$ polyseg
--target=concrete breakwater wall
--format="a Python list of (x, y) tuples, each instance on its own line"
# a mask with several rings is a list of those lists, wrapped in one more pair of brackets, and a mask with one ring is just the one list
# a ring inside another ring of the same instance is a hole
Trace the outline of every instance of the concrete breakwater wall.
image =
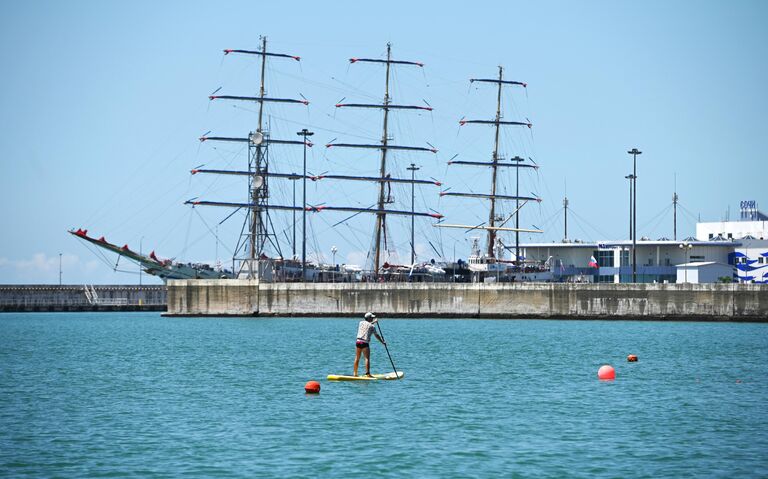
[(768, 321), (768, 285), (734, 284), (570, 284), (548, 283), (484, 284), (421, 283), (356, 283), (337, 284), (259, 283), (247, 280), (176, 280), (168, 282), (168, 315), (303, 316), (359, 316), (368, 311), (402, 317), (612, 319), (676, 319), (701, 320)]
[(166, 311), (166, 285), (97, 285), (91, 286), (75, 285), (0, 285), (0, 312), (68, 311)]

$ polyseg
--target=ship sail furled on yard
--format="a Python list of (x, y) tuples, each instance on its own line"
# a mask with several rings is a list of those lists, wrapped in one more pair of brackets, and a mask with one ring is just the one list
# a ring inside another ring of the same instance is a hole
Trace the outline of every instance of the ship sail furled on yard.
[[(264, 125), (264, 104), (274, 103), (304, 105), (308, 105), (309, 101), (304, 98), (300, 99), (270, 97), (266, 95), (265, 78), (267, 58), (301, 61), (299, 56), (267, 51), (267, 37), (262, 37), (261, 50), (225, 49), (224, 54), (254, 55), (261, 58), (259, 96), (219, 95), (213, 94), (208, 97), (212, 101), (226, 100), (258, 103), (258, 120), (256, 130), (243, 137), (203, 136), (200, 141), (242, 142), (248, 144), (248, 171), (240, 171), (197, 168), (191, 171), (192, 174), (238, 175), (248, 177), (248, 203), (212, 201), (195, 199), (185, 202), (194, 206), (198, 205), (228, 207), (247, 211), (243, 233), (236, 247), (233, 262), (239, 263), (238, 277), (273, 279), (278, 269), (285, 273), (290, 270), (294, 272), (301, 269), (295, 262), (295, 258), (285, 261), (270, 216), (270, 211), (303, 211), (303, 207), (273, 204), (269, 203), (271, 179), (289, 179), (293, 180), (304, 178), (303, 174), (279, 172), (270, 170), (269, 146), (273, 144), (311, 146), (307, 139), (295, 140), (272, 138)], [(276, 257), (270, 257), (266, 251), (271, 251)]]
[[(387, 44), (386, 59), (354, 58), (349, 59), (351, 64), (366, 63), (385, 65), (385, 88), (383, 102), (374, 104), (362, 103), (337, 103), (336, 108), (353, 108), (378, 109), (383, 112), (382, 136), (379, 144), (337, 143), (332, 142), (326, 145), (329, 148), (347, 148), (380, 150), (379, 176), (367, 179), (378, 183), (378, 197), (374, 207), (360, 210), (376, 215), (372, 252), (373, 275), (378, 278), (384, 268), (389, 266), (387, 262), (389, 253), (387, 215), (431, 217), (440, 220), (443, 216), (435, 212), (415, 212), (412, 206), (411, 211), (391, 209), (385, 208), (391, 201), (388, 194), (391, 183), (429, 184), (440, 186), (439, 182), (433, 181), (391, 177), (391, 165), (388, 161), (389, 152), (403, 151), (437, 153), (437, 149), (431, 145), (427, 147), (392, 144), (389, 129), (389, 116), (391, 111), (432, 111), (432, 106), (393, 104), (390, 92), (391, 69), (395, 66), (401, 66), (423, 68), (423, 63), (413, 61), (393, 60), (391, 53), (391, 44)], [(411, 251), (415, 247), (411, 244)]]
[[(482, 78), (469, 79), (471, 83), (484, 83), (497, 85), (497, 105), (495, 118), (490, 120), (478, 119), (460, 119), (460, 125), (489, 125), (494, 127), (494, 147), (490, 161), (463, 161), (451, 160), (447, 164), (475, 167), (490, 168), (491, 174), (490, 193), (481, 193), (445, 191), (440, 193), (444, 197), (479, 198), (489, 201), (489, 214), (487, 223), (476, 225), (468, 225), (437, 223), (435, 227), (464, 229), (468, 231), (484, 230), (488, 233), (485, 254), (481, 253), (477, 237), (473, 241), (472, 252), (468, 259), (468, 266), (472, 272), (477, 273), (476, 278), (490, 277), (505, 279), (502, 275), (510, 274), (523, 269), (523, 263), (519, 253), (519, 232), (542, 233), (539, 229), (519, 228), (519, 212), (529, 201), (541, 202), (538, 196), (519, 196), (519, 172), (521, 168), (539, 169), (537, 165), (518, 156), (505, 160), (499, 153), (501, 127), (532, 128), (530, 121), (511, 121), (503, 120), (502, 109), (502, 92), (504, 87), (528, 87), (525, 82), (505, 80), (503, 67), (499, 66), (498, 77), (494, 79)], [(515, 195), (498, 194), (499, 176), (510, 168), (515, 168)], [(502, 242), (498, 232), (515, 232), (515, 259), (511, 261), (503, 259), (504, 249), (511, 249)], [(508, 216), (499, 215), (499, 201), (515, 201), (515, 208)], [(507, 226), (513, 217), (515, 221), (514, 227)]]
[[(393, 104), (389, 92), (391, 67), (395, 65), (424, 66), (417, 62), (393, 60), (389, 44), (386, 59), (352, 58), (349, 63), (375, 63), (386, 65), (385, 94), (382, 104), (340, 103), (335, 106), (383, 110), (383, 132), (380, 144), (328, 143), (326, 147), (372, 149), (381, 151), (379, 175), (311, 174), (279, 171), (270, 159), (270, 145), (298, 145), (305, 149), (314, 145), (307, 139), (312, 133), (305, 129), (300, 132), (301, 140), (292, 140), (272, 137), (265, 123), (265, 104), (308, 105), (309, 101), (301, 95), (301, 99), (268, 96), (265, 83), (267, 59), (301, 61), (299, 56), (268, 51), (266, 38), (262, 37), (260, 50), (225, 49), (224, 54), (250, 55), (260, 57), (260, 82), (258, 96), (218, 94), (219, 88), (208, 97), (210, 101), (229, 101), (258, 103), (258, 120), (255, 130), (243, 136), (217, 136), (206, 133), (199, 140), (203, 142), (225, 142), (246, 144), (248, 151), (248, 170), (210, 169), (202, 166), (192, 169), (191, 174), (233, 175), (247, 178), (248, 202), (218, 201), (197, 198), (186, 201), (188, 205), (225, 207), (235, 209), (224, 221), (238, 211), (244, 211), (247, 215), (233, 255), (233, 272), (200, 264), (180, 263), (135, 253), (126, 246), (121, 247), (87, 236), (87, 230), (69, 231), (87, 242), (141, 264), (146, 272), (168, 279), (205, 278), (229, 278), (234, 277), (274, 281), (348, 281), (359, 280), (361, 276), (359, 268), (349, 265), (341, 272), (333, 265), (310, 264), (303, 253), (301, 258), (296, 256), (295, 213), (339, 212), (357, 214), (366, 213), (376, 215), (374, 251), (374, 277), (382, 270), (382, 242), (386, 250), (387, 215), (442, 218), (439, 213), (410, 211), (385, 207), (391, 202), (387, 193), (392, 184), (430, 185), (441, 186), (439, 181), (392, 177), (387, 162), (387, 153), (392, 150), (437, 153), (434, 147), (405, 146), (390, 143), (388, 125), (389, 113), (393, 110), (433, 110), (428, 106)], [(296, 205), (295, 197), (292, 205), (277, 204), (271, 200), (271, 192), (283, 191), (284, 180), (349, 181), (378, 183), (378, 201), (368, 208), (319, 204)], [(273, 223), (273, 215), (278, 212), (292, 212), (294, 216), (293, 254), (286, 259)]]
[[(374, 271), (379, 271), (380, 243), (386, 227), (385, 215), (423, 216), (441, 219), (438, 213), (385, 209), (385, 186), (394, 183), (429, 184), (440, 186), (440, 182), (391, 177), (386, 166), (387, 150), (400, 150), (436, 152), (434, 148), (392, 145), (389, 141), (387, 122), (389, 111), (399, 109), (431, 110), (431, 107), (392, 104), (389, 95), (390, 66), (394, 64), (422, 65), (418, 63), (392, 60), (389, 48), (386, 60), (355, 58), (350, 63), (365, 62), (385, 64), (387, 73), (384, 102), (380, 104), (340, 103), (335, 107), (378, 108), (384, 111), (384, 124), (381, 144), (328, 143), (327, 147), (378, 149), (382, 151), (380, 176), (361, 176), (334, 174), (311, 175), (273, 171), (269, 161), (268, 149), (270, 144), (293, 144), (308, 147), (314, 146), (305, 138), (312, 133), (306, 132), (303, 141), (283, 140), (271, 138), (262, 123), (264, 105), (271, 102), (309, 104), (306, 99), (269, 98), (265, 95), (264, 72), (267, 57), (279, 57), (300, 60), (297, 56), (267, 52), (266, 39), (262, 39), (261, 51), (235, 50), (225, 50), (225, 53), (260, 55), (262, 60), (260, 95), (255, 97), (212, 95), (211, 100), (253, 101), (259, 103), (259, 118), (257, 130), (244, 138), (205, 136), (200, 141), (234, 141), (247, 142), (249, 146), (249, 167), (247, 171), (235, 171), (204, 169), (194, 169), (192, 173), (241, 175), (249, 177), (249, 193), (251, 202), (243, 203), (189, 200), (188, 204), (197, 205), (220, 206), (248, 209), (250, 218), (250, 231), (247, 246), (248, 255), (240, 260), (240, 277), (256, 278), (269, 281), (304, 280), (322, 280), (324, 267), (320, 265), (308, 264), (303, 253), (301, 258), (284, 259), (270, 216), (271, 211), (300, 211), (304, 213), (338, 212), (358, 214), (363, 213), (374, 214), (377, 218), (377, 235)], [(379, 183), (379, 200), (376, 205), (368, 208), (328, 205), (324, 204), (299, 206), (278, 205), (270, 202), (269, 183), (270, 179), (362, 181)], [(338, 277), (335, 271), (330, 271), (332, 277)], [(242, 245), (238, 245), (236, 250), (242, 250)], [(271, 257), (268, 250), (275, 254)]]

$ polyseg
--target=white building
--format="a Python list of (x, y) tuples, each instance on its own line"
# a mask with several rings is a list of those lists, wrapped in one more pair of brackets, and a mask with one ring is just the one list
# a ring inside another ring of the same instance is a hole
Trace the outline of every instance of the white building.
[(762, 220), (760, 221), (727, 221), (715, 222), (697, 223), (696, 228), (696, 238), (700, 240), (711, 240), (718, 237), (726, 239), (739, 239), (750, 236), (757, 239), (768, 240), (766, 233), (768, 230), (768, 221)]
[(694, 262), (677, 265), (677, 283), (713, 283), (718, 282), (723, 278), (731, 278), (734, 269), (731, 265), (714, 262)]
[(729, 264), (733, 264), (736, 269), (735, 279), (740, 282), (759, 283), (768, 283), (768, 239), (763, 240), (747, 237), (739, 240), (740, 246), (736, 248), (729, 258)]
[[(741, 204), (741, 218), (736, 221), (697, 223), (697, 238), (689, 237), (683, 240), (671, 240), (664, 238), (657, 240), (642, 239), (637, 241), (635, 281), (643, 283), (685, 282), (687, 277), (687, 282), (716, 282), (727, 276), (737, 282), (768, 283), (768, 216), (759, 211), (755, 201), (746, 201)], [(521, 245), (521, 254), (528, 263), (545, 263), (551, 275), (547, 280), (561, 282), (598, 282), (621, 283), (633, 282), (632, 242), (628, 240), (615, 241), (583, 242), (577, 240), (557, 243), (533, 243)], [(597, 265), (590, 266), (593, 257)]]
[(736, 221), (704, 222), (697, 223), (696, 228), (696, 238), (700, 240), (712, 240), (719, 237), (726, 239), (739, 239), (750, 237), (753, 239), (768, 240), (768, 216), (758, 210), (756, 200), (741, 201), (740, 219)]
[[(552, 281), (626, 283), (633, 282), (632, 263), (632, 242), (628, 240), (619, 241), (587, 242), (535, 243), (521, 245), (521, 253), (528, 262), (546, 262), (552, 275)], [(694, 238), (677, 241), (665, 239), (655, 240), (638, 240), (636, 251), (636, 283), (673, 283), (677, 281), (678, 275), (677, 271), (678, 265), (692, 263), (713, 262), (727, 265), (735, 249), (741, 244), (731, 241), (699, 241)], [(596, 266), (589, 266), (592, 258), (596, 260)]]

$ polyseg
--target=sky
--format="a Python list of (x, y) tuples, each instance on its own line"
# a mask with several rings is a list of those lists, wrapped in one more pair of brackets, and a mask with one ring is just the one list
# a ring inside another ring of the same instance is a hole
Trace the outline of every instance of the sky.
[[(493, 150), (493, 128), (481, 125), (459, 126), (459, 119), (493, 119), (497, 94), (493, 86), (469, 83), (469, 78), (493, 78), (502, 65), (506, 79), (527, 82), (527, 88), (504, 88), (502, 110), (505, 121), (531, 121), (533, 128), (504, 127), (499, 148), (501, 156), (530, 158), (541, 168), (520, 173), (520, 194), (534, 194), (543, 200), (521, 208), (520, 227), (544, 229), (543, 234), (521, 234), (520, 242), (551, 242), (563, 239), (563, 196), (569, 197), (568, 237), (595, 241), (628, 238), (629, 184), (624, 177), (633, 171), (628, 149), (638, 148), (637, 234), (653, 238), (672, 237), (672, 195), (679, 194), (678, 239), (695, 233), (695, 222), (738, 218), (739, 201), (754, 200), (768, 210), (764, 177), (768, 72), (768, 3), (760, 1), (592, 1), (491, 1), (469, 6), (464, 2), (187, 2), (32, 1), (4, 3), (0, 22), (0, 219), (0, 283), (58, 283), (71, 284), (159, 283), (130, 264), (98, 255), (66, 231), (86, 227), (91, 235), (170, 259), (229, 264), (243, 223), (243, 212), (185, 205), (187, 199), (245, 201), (247, 190), (242, 178), (189, 174), (194, 167), (245, 169), (247, 156), (241, 145), (197, 141), (201, 135), (244, 136), (256, 127), (256, 104), (208, 100), (208, 94), (257, 95), (259, 59), (221, 53), (226, 48), (257, 50), (261, 35), (268, 38), (268, 50), (300, 56), (301, 62), (275, 58), (267, 63), (268, 96), (309, 99), (310, 105), (278, 105), (265, 111), (272, 138), (293, 139), (303, 127), (316, 132), (306, 157), (309, 173), (376, 175), (379, 159), (377, 151), (326, 149), (326, 142), (365, 143), (381, 140), (381, 112), (333, 107), (337, 102), (374, 103), (384, 99), (384, 69), (379, 65), (348, 63), (351, 57), (383, 58), (389, 42), (395, 59), (424, 62), (424, 67), (395, 66), (391, 91), (393, 102), (433, 106), (433, 112), (399, 112), (391, 114), (392, 143), (419, 146), (435, 145), (439, 152), (392, 154), (388, 165), (393, 176), (406, 177), (411, 162), (419, 166), (418, 177), (438, 179), (444, 185), (416, 187), (416, 210), (441, 212), (447, 223), (480, 224), (488, 219), (487, 200), (440, 197), (439, 191), (488, 193), (490, 170), (446, 164), (449, 160), (488, 161)], [(373, 216), (325, 212), (307, 215), (309, 258), (363, 265), (372, 240)], [(416, 249), (419, 260), (466, 258), (474, 232), (433, 228), (433, 220), (416, 219)], [(370, 208), (377, 199), (373, 184), (321, 181), (307, 184), (307, 203)], [(392, 218), (389, 242), (393, 262), (409, 263), (410, 221)], [(269, 150), (272, 171), (301, 172), (302, 147), (276, 146)], [(292, 215), (280, 214), (272, 218), (283, 256), (292, 255)], [(271, 202), (292, 205), (293, 183), (271, 181)], [(394, 208), (410, 209), (410, 187), (393, 186)], [(514, 172), (501, 172), (499, 191), (514, 195)], [(515, 206), (505, 203), (500, 212), (508, 218)], [(504, 243), (514, 244), (514, 234), (505, 234)]]

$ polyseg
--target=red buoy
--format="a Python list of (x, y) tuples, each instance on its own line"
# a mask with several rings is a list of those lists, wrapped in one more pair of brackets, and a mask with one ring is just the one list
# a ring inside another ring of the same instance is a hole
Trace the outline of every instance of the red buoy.
[(605, 365), (600, 367), (598, 371), (598, 378), (601, 380), (615, 380), (615, 371), (613, 367), (609, 365)]
[(636, 362), (638, 361), (638, 357), (636, 355), (632, 354), (631, 354), (627, 356), (627, 361), (630, 362)]
[(320, 383), (316, 381), (308, 381), (305, 385), (305, 392), (308, 393), (315, 394), (319, 394), (320, 392)]

